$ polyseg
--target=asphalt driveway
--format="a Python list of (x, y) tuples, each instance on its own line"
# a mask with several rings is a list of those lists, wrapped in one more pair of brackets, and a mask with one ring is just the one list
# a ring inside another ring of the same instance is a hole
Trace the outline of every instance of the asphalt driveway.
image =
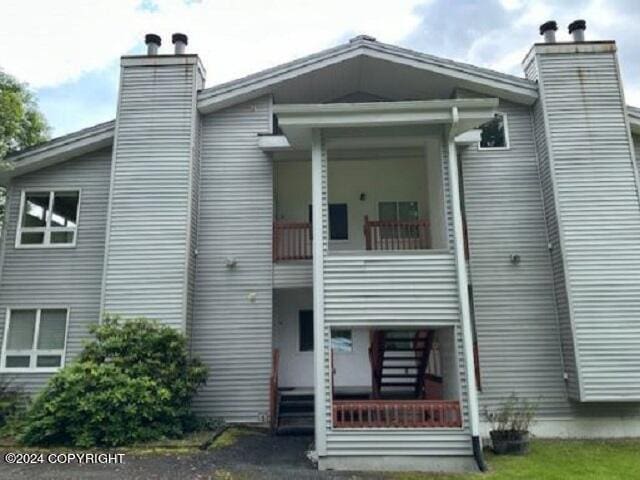
[(53, 465), (47, 464), (9, 465), (3, 459), (5, 451), (0, 454), (0, 478), (7, 479), (115, 479), (206, 479), (219, 480), (270, 479), (276, 480), (291, 479), (344, 479), (357, 480), (386, 478), (381, 474), (370, 474), (339, 472), (320, 472), (313, 468), (306, 456), (306, 452), (311, 443), (311, 437), (274, 437), (258, 431), (243, 431), (238, 435), (234, 435), (232, 439), (219, 445), (214, 444), (210, 450), (178, 453), (125, 453), (123, 464), (117, 465), (85, 464)]

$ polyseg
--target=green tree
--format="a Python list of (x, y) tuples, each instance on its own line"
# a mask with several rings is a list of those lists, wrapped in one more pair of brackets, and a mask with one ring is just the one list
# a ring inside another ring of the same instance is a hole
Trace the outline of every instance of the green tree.
[[(8, 74), (0, 71), (0, 169), (9, 168), (8, 164), (3, 160), (8, 154), (37, 144), (48, 139), (49, 133), (49, 128), (43, 115), (39, 110), (33, 95), (27, 87)], [(4, 189), (0, 187), (0, 226), (2, 225), (4, 214), (5, 193)]]

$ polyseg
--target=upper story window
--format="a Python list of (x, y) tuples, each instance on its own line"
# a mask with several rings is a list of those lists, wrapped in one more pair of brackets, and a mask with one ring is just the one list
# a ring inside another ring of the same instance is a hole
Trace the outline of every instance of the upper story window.
[(54, 369), (63, 366), (68, 318), (68, 309), (10, 309), (7, 316), (1, 362), (2, 369), (9, 370), (33, 370)]
[(16, 240), (16, 247), (68, 247), (75, 246), (77, 233), (79, 199), (80, 195), (79, 190), (36, 191), (22, 191), (20, 215)]
[(508, 126), (507, 118), (506, 114), (500, 113), (496, 113), (493, 119), (481, 126), (481, 140), (479, 145), (479, 149), (509, 149)]

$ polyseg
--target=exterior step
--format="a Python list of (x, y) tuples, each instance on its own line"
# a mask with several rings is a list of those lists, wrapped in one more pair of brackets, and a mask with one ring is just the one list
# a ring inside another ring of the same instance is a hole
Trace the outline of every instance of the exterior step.
[(382, 384), (381, 382), (381, 387), (413, 387), (415, 386), (415, 382), (383, 382)]
[(309, 425), (307, 426), (279, 426), (276, 430), (276, 435), (301, 436), (306, 436), (313, 435), (314, 431), (314, 425)]
[(281, 410), (278, 417), (279, 419), (292, 418), (311, 418), (313, 424), (314, 411), (304, 410), (306, 411), (287, 411), (283, 412)]

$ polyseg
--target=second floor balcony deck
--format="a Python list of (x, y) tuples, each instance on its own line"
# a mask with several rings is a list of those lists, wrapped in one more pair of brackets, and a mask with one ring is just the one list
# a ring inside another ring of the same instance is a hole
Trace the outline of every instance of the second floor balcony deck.
[[(426, 250), (430, 248), (429, 223), (427, 219), (405, 220), (371, 220), (366, 215), (363, 220), (363, 233), (364, 243), (361, 250), (373, 251)], [(273, 223), (273, 258), (274, 262), (312, 259), (312, 224), (308, 222), (295, 222), (278, 220)]]

